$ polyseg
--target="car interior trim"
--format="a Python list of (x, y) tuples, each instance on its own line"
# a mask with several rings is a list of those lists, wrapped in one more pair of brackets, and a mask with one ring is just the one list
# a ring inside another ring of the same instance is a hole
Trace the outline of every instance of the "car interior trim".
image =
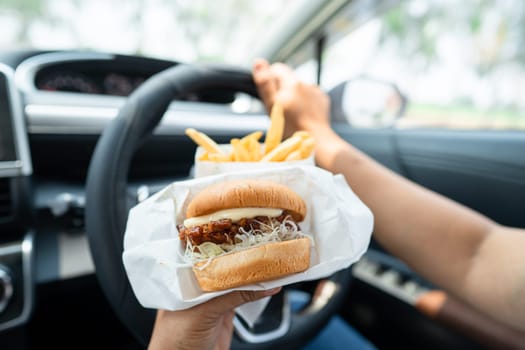
[(514, 164), (509, 164), (468, 159), (459, 155), (449, 156), (445, 158), (435, 154), (427, 155), (404, 154), (402, 157), (403, 161), (412, 169), (419, 168), (423, 168), (435, 170), (439, 170), (450, 173), (482, 177), (493, 180), (510, 183), (521, 186), (525, 186), (525, 179), (521, 176), (520, 169)]
[[(47, 105), (30, 104), (26, 106), (25, 111), (28, 118), (28, 126), (30, 134), (100, 134), (104, 128), (118, 113), (118, 107), (94, 107)], [(269, 121), (265, 115), (259, 114), (236, 115), (232, 113), (218, 112), (210, 113), (185, 110), (176, 110), (172, 107), (165, 114), (160, 126), (155, 130), (154, 134), (173, 135), (183, 135), (186, 128), (195, 128), (211, 135), (221, 135), (233, 132), (242, 133), (266, 129)]]
[(352, 271), (354, 277), (408, 304), (415, 305), (419, 297), (424, 293), (429, 289), (421, 285), (416, 281), (405, 276), (401, 272), (393, 268), (385, 266), (371, 256), (371, 254), (366, 254), (363, 258), (354, 265)]
[(310, 304), (304, 309), (299, 314), (312, 314), (321, 310), (338, 291), (341, 287), (339, 284), (327, 279), (320, 281), (315, 291), (312, 299)]
[(33, 241), (34, 237), (32, 232), (28, 232), (22, 242), (13, 243), (6, 246), (0, 247), (0, 256), (14, 254), (18, 253), (22, 254), (23, 271), (24, 295), (23, 309), (19, 316), (15, 318), (0, 324), (0, 331), (11, 328), (24, 323), (28, 320), (33, 304), (33, 276), (32, 269)]
[(72, 234), (66, 233), (62, 233), (58, 235), (58, 248), (59, 258), (58, 265), (59, 269), (58, 273), (61, 280), (94, 273), (95, 270), (93, 261), (90, 254), (87, 236), (83, 233), (76, 233)]
[[(89, 246), (84, 230), (79, 228), (64, 229), (57, 233), (51, 232), (39, 238), (39, 255), (41, 260), (37, 262), (38, 266), (35, 272), (36, 284), (60, 280), (66, 280), (71, 278), (93, 274), (95, 271), (93, 262), (89, 253)], [(36, 183), (35, 204), (36, 209), (48, 211), (57, 218), (64, 218), (72, 207), (84, 209), (85, 197), (84, 187), (79, 184), (61, 184), (42, 182)], [(131, 182), (128, 187), (129, 198), (137, 202), (145, 199), (146, 192), (148, 196), (153, 194), (175, 181), (189, 179), (185, 177), (179, 179), (175, 178), (151, 180), (147, 182)], [(53, 257), (46, 255), (56, 251), (56, 259), (55, 264), (44, 265)], [(4, 254), (8, 248), (20, 250), (18, 246), (3, 247)], [(54, 249), (48, 250), (51, 245)]]
[[(282, 25), (276, 24), (273, 35), (268, 36), (268, 44), (262, 45), (262, 49), (252, 58), (261, 57), (267, 57), (273, 61), (279, 61), (283, 60), (300, 47), (321, 25), (325, 23), (341, 8), (348, 4), (349, 0), (342, 0), (330, 1), (327, 6), (325, 1), (321, 0), (311, 1), (310, 0), (300, 2), (296, 5), (304, 12), (308, 11), (308, 15), (298, 16), (291, 18), (283, 18)], [(298, 13), (293, 10), (289, 13)], [(291, 37), (289, 33), (295, 33)]]
[(47, 66), (59, 63), (68, 63), (73, 61), (96, 60), (112, 60), (115, 56), (111, 54), (92, 52), (52, 52), (50, 53), (44, 53), (29, 58), (25, 60), (17, 67), (15, 75), (15, 80), (18, 88), (25, 93), (30, 93), (36, 91), (35, 80), (36, 74), (43, 68)]
[(25, 122), (22, 110), (22, 102), (20, 96), (17, 91), (14, 81), (14, 71), (9, 67), (0, 63), (0, 73), (5, 76), (6, 88), (10, 104), (10, 109), (12, 120), (12, 124), (14, 140), (17, 158), (15, 161), (3, 162), (0, 163), (0, 177), (19, 175), (32, 175), (32, 167), (28, 141)]
[[(43, 238), (39, 238), (39, 245), (38, 252), (41, 256), (39, 258), (38, 265), (35, 271), (35, 281), (37, 285), (52, 282), (69, 280), (78, 277), (92, 275), (95, 273), (94, 265), (92, 261), (86, 236), (84, 232), (62, 232)], [(57, 259), (51, 263), (50, 259)], [(51, 258), (51, 254), (57, 254)], [(51, 250), (50, 246), (54, 247)]]
[(275, 329), (271, 331), (265, 333), (255, 334), (250, 331), (236, 315), (233, 320), (233, 323), (235, 331), (239, 337), (246, 342), (251, 343), (262, 343), (271, 341), (283, 336), (287, 333), (290, 328), (291, 324), (291, 304), (289, 298), (285, 292), (283, 298), (282, 315), (281, 322), (279, 326)]
[(0, 267), (0, 285), (3, 291), (3, 295), (0, 298), (0, 314), (4, 311), (8, 304), (13, 294), (13, 285), (12, 280), (9, 274), (6, 270), (5, 268)]

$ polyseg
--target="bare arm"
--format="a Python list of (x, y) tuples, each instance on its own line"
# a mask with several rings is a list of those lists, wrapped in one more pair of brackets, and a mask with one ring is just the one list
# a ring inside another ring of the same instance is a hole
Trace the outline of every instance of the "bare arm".
[(525, 230), (506, 228), (463, 206), (413, 183), (388, 170), (354, 148), (329, 131), (312, 130), (318, 140), (317, 159), (319, 165), (335, 173), (342, 173), (354, 191), (371, 209), (375, 217), (374, 236), (385, 248), (403, 260), (417, 272), (469, 303), (508, 324), (525, 329)]
[(405, 262), (423, 276), (481, 310), (514, 327), (525, 329), (525, 230), (505, 228), (476, 212), (407, 180), (379, 164), (344, 141), (331, 130), (328, 117), (329, 103), (327, 97), (316, 87), (303, 84), (296, 79), (288, 68), (282, 65), (269, 66), (263, 61), (255, 64), (254, 77), (263, 98), (267, 103), (277, 100), (284, 105), (288, 128), (306, 130), (312, 133), (316, 140), (316, 158), (318, 165), (335, 173), (341, 173), (358, 196), (371, 208), (375, 218), (374, 236), (385, 248)]

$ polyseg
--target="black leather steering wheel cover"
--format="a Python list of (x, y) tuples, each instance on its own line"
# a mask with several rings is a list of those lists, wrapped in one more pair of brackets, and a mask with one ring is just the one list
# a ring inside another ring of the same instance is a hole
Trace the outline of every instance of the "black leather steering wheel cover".
[(170, 102), (182, 92), (186, 93), (198, 90), (203, 87), (212, 88), (220, 88), (224, 87), (257, 95), (250, 73), (226, 68), (214, 67), (185, 66), (180, 65), (162, 72), (151, 78), (137, 89), (128, 99), (116, 118), (106, 127), (98, 142), (89, 167), (86, 189), (86, 229), (97, 276), (102, 289), (119, 318), (142, 344), (147, 344), (151, 333), (155, 312), (143, 308), (136, 299), (130, 285), (122, 263), (123, 239), (129, 206), (127, 201), (127, 176), (133, 154), (160, 121)]
[[(188, 65), (180, 65), (159, 73), (146, 81), (130, 96), (116, 118), (106, 127), (97, 144), (89, 167), (86, 186), (86, 230), (99, 284), (116, 314), (122, 322), (143, 345), (149, 342), (156, 310), (144, 309), (137, 300), (131, 288), (122, 262), (123, 240), (128, 211), (133, 203), (127, 203), (127, 177), (132, 158), (136, 150), (152, 133), (154, 128), (158, 125), (168, 106), (175, 97), (202, 89), (224, 88), (237, 91), (241, 91), (258, 96), (250, 72), (222, 67), (208, 67)], [(297, 345), (306, 339), (304, 334), (313, 334), (324, 325), (342, 302), (345, 293), (338, 293), (326, 307), (310, 315), (294, 316), (296, 327), (292, 326), (289, 336), (285, 341), (291, 346)], [(238, 349), (268, 348), (283, 345), (282, 341), (274, 341), (264, 344), (247, 344), (234, 340), (232, 347)], [(350, 269), (337, 272), (332, 278), (343, 290), (347, 288), (351, 278)]]

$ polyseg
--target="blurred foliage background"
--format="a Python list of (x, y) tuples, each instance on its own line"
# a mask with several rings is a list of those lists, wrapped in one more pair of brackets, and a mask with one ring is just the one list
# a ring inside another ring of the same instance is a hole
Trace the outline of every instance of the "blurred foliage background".
[[(327, 88), (343, 80), (359, 75), (368, 75), (396, 83), (407, 96), (409, 103), (405, 116), (399, 121), (398, 126), (433, 126), (444, 127), (525, 129), (525, 58), (525, 0), (354, 0), (327, 30), (334, 39), (323, 55), (322, 85)], [(268, 0), (262, 1), (230, 0), (0, 0), (0, 49), (31, 47), (41, 49), (82, 49), (145, 55), (191, 62), (225, 62), (248, 65), (247, 59), (280, 15), (300, 0)]]

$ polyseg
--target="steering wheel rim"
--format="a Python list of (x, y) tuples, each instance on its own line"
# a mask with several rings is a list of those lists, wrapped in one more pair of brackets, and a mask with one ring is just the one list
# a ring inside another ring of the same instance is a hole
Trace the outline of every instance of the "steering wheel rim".
[[(155, 317), (155, 310), (143, 308), (133, 293), (122, 262), (123, 240), (128, 211), (134, 203), (128, 203), (127, 188), (127, 177), (132, 157), (141, 144), (149, 137), (162, 118), (169, 104), (174, 98), (183, 94), (211, 88), (225, 88), (258, 96), (250, 72), (224, 67), (185, 65), (178, 65), (157, 74), (145, 82), (129, 97), (116, 118), (106, 127), (97, 143), (89, 168), (86, 186), (86, 230), (98, 280), (101, 287), (111, 306), (120, 320), (141, 344), (146, 345), (149, 341)], [(331, 284), (335, 284), (335, 291), (320, 309), (312, 308), (316, 301), (315, 294), (311, 305), (297, 315), (293, 315), (291, 331), (280, 339), (262, 344), (247, 344), (234, 338), (232, 348), (237, 349), (270, 348), (279, 344), (298, 345), (308, 338), (307, 333), (315, 332), (323, 326), (341, 303), (344, 297), (344, 291), (350, 283), (351, 274), (349, 268), (330, 277)]]

